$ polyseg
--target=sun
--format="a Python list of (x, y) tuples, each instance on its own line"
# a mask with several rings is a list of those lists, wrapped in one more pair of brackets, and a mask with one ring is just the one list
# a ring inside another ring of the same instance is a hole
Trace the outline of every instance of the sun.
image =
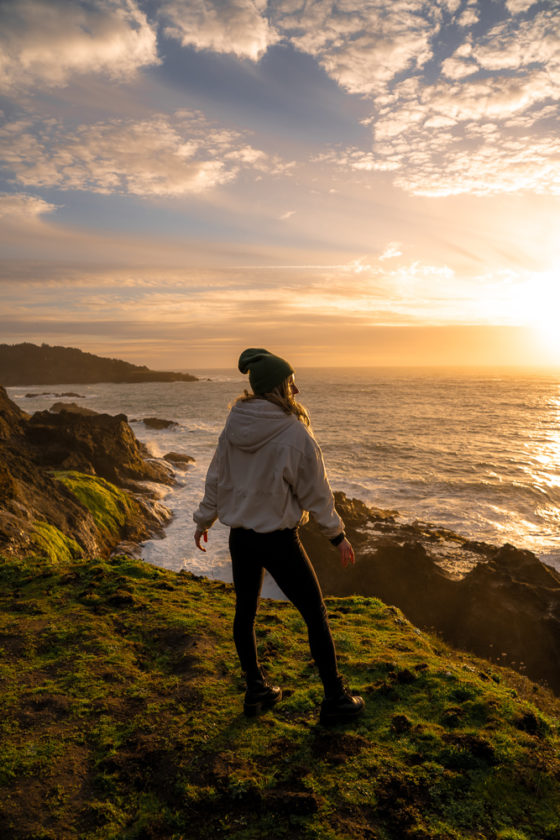
[(550, 363), (560, 363), (560, 269), (556, 271), (548, 271), (532, 275), (524, 285), (523, 292), (517, 303), (519, 320), (533, 330), (536, 343), (541, 349), (543, 354)]

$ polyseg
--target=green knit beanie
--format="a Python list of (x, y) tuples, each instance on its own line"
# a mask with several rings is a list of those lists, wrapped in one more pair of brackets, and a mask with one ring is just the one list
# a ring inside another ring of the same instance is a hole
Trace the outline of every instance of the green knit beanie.
[(252, 390), (256, 394), (262, 394), (269, 393), (295, 372), (288, 362), (264, 349), (249, 348), (244, 351), (239, 358), (238, 367), (241, 373), (245, 374), (249, 371), (249, 379)]

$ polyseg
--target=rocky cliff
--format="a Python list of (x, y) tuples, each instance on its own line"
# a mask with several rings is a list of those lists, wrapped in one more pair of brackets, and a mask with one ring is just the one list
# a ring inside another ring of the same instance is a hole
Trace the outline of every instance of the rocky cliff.
[(470, 541), (452, 532), (422, 523), (400, 524), (394, 512), (376, 510), (336, 493), (337, 507), (346, 524), (347, 533), (356, 551), (356, 565), (345, 570), (339, 565), (338, 552), (329, 545), (312, 522), (303, 529), (302, 539), (315, 567), (325, 594), (343, 596), (358, 594), (377, 597), (400, 608), (413, 623), (422, 628), (436, 631), (449, 643), (513, 668), (535, 680), (546, 683), (560, 695), (560, 573), (540, 562), (534, 554), (506, 545), (500, 547)]
[(0, 552), (17, 555), (41, 547), (57, 546), (67, 554), (105, 555), (123, 540), (140, 541), (167, 521), (168, 515), (162, 506), (149, 501), (139, 482), (173, 483), (172, 471), (161, 464), (147, 460), (124, 415), (112, 416), (107, 415), (83, 416), (63, 411), (57, 414), (40, 412), (30, 417), (9, 399), (4, 388), (0, 387)]
[(0, 381), (6, 387), (17, 385), (42, 385), (53, 384), (113, 382), (122, 383), (196, 381), (196, 377), (185, 373), (161, 371), (153, 371), (145, 366), (138, 366), (121, 360), (101, 357), (76, 349), (43, 344), (39, 346), (29, 343), (15, 345), (0, 344)]

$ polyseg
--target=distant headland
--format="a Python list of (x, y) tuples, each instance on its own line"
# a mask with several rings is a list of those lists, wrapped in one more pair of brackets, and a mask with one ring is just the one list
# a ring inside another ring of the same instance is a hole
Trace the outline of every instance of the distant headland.
[(147, 366), (140, 366), (117, 359), (100, 357), (78, 349), (44, 344), (39, 346), (31, 343), (22, 343), (14, 345), (0, 344), (0, 382), (6, 387), (13, 386), (63, 384), (83, 384), (104, 382), (125, 383), (197, 381), (197, 377), (187, 373), (150, 370)]

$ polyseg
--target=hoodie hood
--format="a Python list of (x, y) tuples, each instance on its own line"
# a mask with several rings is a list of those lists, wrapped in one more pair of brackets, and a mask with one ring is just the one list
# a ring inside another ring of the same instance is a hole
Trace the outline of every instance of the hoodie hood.
[(264, 399), (254, 399), (246, 402), (236, 403), (231, 410), (224, 429), (224, 436), (232, 446), (246, 452), (255, 452), (276, 438), (280, 436), (295, 423), (301, 423), (294, 414), (287, 414), (278, 406)]

